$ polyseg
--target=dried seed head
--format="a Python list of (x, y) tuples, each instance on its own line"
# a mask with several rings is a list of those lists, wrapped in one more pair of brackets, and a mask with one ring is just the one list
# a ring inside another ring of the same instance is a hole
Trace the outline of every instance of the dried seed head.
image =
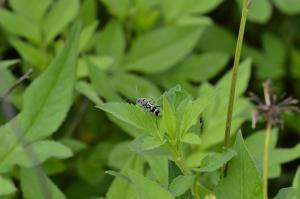
[(256, 127), (257, 118), (259, 117), (263, 117), (269, 124), (274, 125), (282, 125), (283, 123), (282, 118), (282, 114), (285, 112), (299, 112), (299, 108), (295, 105), (297, 105), (299, 101), (291, 97), (284, 98), (284, 97), (278, 100), (278, 98), (275, 92), (274, 91), (272, 83), (269, 79), (267, 81), (263, 83), (264, 93), (264, 99), (262, 99), (253, 93), (250, 93), (250, 98), (256, 105), (254, 110), (252, 114), (252, 128)]

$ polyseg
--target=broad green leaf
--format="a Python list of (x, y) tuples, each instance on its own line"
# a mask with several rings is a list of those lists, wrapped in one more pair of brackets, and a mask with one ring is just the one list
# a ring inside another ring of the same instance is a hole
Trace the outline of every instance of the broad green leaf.
[(0, 197), (4, 196), (2, 195), (7, 195), (15, 193), (17, 190), (12, 181), (9, 179), (3, 178), (5, 177), (0, 176), (0, 182), (1, 186), (0, 191)]
[[(232, 55), (235, 53), (236, 40), (233, 34), (228, 30), (223, 27), (219, 26), (215, 24), (211, 24), (206, 30), (201, 37), (198, 43), (198, 47), (202, 50), (212, 52), (221, 52), (225, 54)], [(209, 44), (209, 45), (206, 44), (210, 43)]]
[(195, 82), (202, 81), (206, 81), (217, 75), (226, 65), (229, 59), (229, 55), (225, 53), (215, 52), (205, 52), (207, 53), (199, 54), (195, 54), (189, 57), (177, 66), (173, 68), (170, 72), (171, 74), (169, 75), (174, 75), (174, 76), (183, 78), (187, 80), (191, 80)]
[(167, 96), (164, 95), (163, 98), (163, 106), (162, 119), (164, 126), (165, 129), (167, 133), (170, 137), (171, 139), (175, 139), (176, 141), (176, 117), (174, 109), (170, 103), (167, 97)]
[(198, 145), (202, 143), (202, 142), (199, 136), (194, 133), (188, 133), (184, 135), (181, 141), (185, 143), (191, 144), (194, 145)]
[(114, 63), (117, 67), (123, 57), (125, 49), (125, 36), (120, 23), (116, 21), (112, 20), (105, 27), (99, 34), (97, 38), (98, 45), (96, 46), (97, 54), (103, 56), (108, 56), (114, 59)]
[(293, 188), (284, 188), (280, 189), (278, 193), (274, 198), (275, 199), (296, 199), (296, 190)]
[(241, 133), (237, 133), (236, 140), (233, 149), (237, 152), (237, 156), (236, 156), (229, 162), (227, 172), (227, 176), (219, 182), (216, 188), (216, 192), (217, 198), (228, 199), (262, 199), (262, 180), (259, 172), (255, 164), (255, 163), (247, 149), (243, 140)]
[(125, 20), (128, 14), (131, 2), (131, 0), (101, 0), (106, 6), (110, 13), (115, 16), (121, 20)]
[(48, 140), (44, 140), (42, 141), (38, 141), (28, 145), (24, 146), (20, 146), (16, 148), (15, 149), (5, 160), (5, 161), (2, 166), (5, 167), (10, 167), (16, 164), (27, 167), (30, 167), (38, 165), (42, 163), (46, 160), (50, 158), (57, 158), (62, 159), (67, 158), (72, 156), (72, 152), (70, 149), (63, 145), (57, 142)]
[(76, 153), (82, 150), (87, 148), (87, 145), (81, 141), (74, 138), (64, 138), (60, 140), (60, 144), (61, 143), (66, 146), (70, 149), (71, 149), (73, 153)]
[(293, 183), (292, 185), (294, 186), (292, 187), (296, 189), (296, 195), (299, 196), (300, 196), (300, 167), (298, 167), (296, 174), (294, 178)]
[(148, 162), (151, 169), (151, 173), (163, 186), (167, 187), (168, 185), (168, 157), (166, 156), (158, 156), (150, 155), (146, 155), (144, 156), (147, 161)]
[(204, 14), (209, 12), (216, 8), (219, 4), (223, 2), (223, 0), (187, 0), (183, 1), (179, 0), (162, 0), (161, 5), (162, 3), (163, 13), (167, 21), (171, 21), (182, 16), (192, 14)]
[[(114, 199), (118, 198), (127, 199), (137, 199), (136, 195), (131, 185), (127, 182), (122, 179), (116, 177), (109, 189), (106, 196), (107, 199)], [(128, 169), (131, 169), (137, 172), (141, 173), (143, 170), (144, 162), (138, 157), (132, 157), (124, 166), (124, 168), (122, 168), (121, 174), (128, 176)]]
[(41, 41), (41, 36), (38, 27), (29, 20), (24, 17), (21, 16), (11, 12), (4, 9), (0, 9), (0, 23), (1, 25), (5, 30), (18, 36), (21, 36), (26, 38), (33, 42), (38, 43)]
[(113, 168), (118, 169), (122, 169), (125, 164), (131, 159), (134, 154), (131, 150), (130, 152), (129, 146), (130, 142), (128, 141), (124, 141), (114, 145), (114, 147), (110, 153), (109, 156), (108, 161), (108, 165)]
[(12, 59), (10, 60), (6, 60), (0, 61), (0, 70), (6, 69), (9, 68), (9, 67), (14, 65), (20, 62), (20, 60), (18, 59)]
[[(27, 89), (24, 95), (24, 102), (22, 112), (14, 119), (4, 126), (0, 127), (0, 131), (2, 136), (2, 140), (6, 140), (0, 146), (0, 170), (2, 171), (8, 169), (4, 166), (9, 159), (17, 158), (19, 157), (11, 157), (19, 148), (21, 144), (20, 142), (33, 142), (46, 137), (56, 131), (64, 119), (71, 105), (73, 96), (73, 92), (76, 76), (76, 62), (78, 47), (78, 43), (80, 32), (80, 26), (78, 23), (72, 30), (65, 47), (53, 61), (44, 73), (37, 78)], [(17, 139), (22, 136), (22, 140)]]
[(19, 53), (24, 60), (35, 67), (36, 68), (40, 70), (44, 69), (48, 63), (48, 59), (46, 54), (42, 51), (36, 47), (29, 43), (16, 38), (12, 39), (11, 38), (10, 42), (12, 45)]
[(80, 13), (79, 11), (80, 15), (80, 16), (83, 20), (83, 22), (85, 25), (89, 25), (94, 22), (97, 18), (97, 10), (98, 12), (97, 1), (99, 0), (86, 0), (81, 3)]
[(129, 148), (134, 152), (143, 155), (157, 155), (161, 156), (162, 155), (166, 155), (167, 153), (161, 146), (166, 142), (164, 141), (160, 141), (153, 137), (142, 135), (141, 135), (135, 139), (130, 143)]
[(62, 192), (59, 189), (46, 175), (41, 168), (31, 168), (29, 169), (21, 168), (20, 174), (21, 182), (22, 193), (24, 198), (27, 199), (39, 198), (42, 199), (51, 198), (60, 199), (64, 199), (66, 198)]
[[(281, 172), (281, 167), (280, 169), (281, 164), (283, 164), (294, 160), (300, 157), (300, 144), (295, 146), (294, 148), (275, 148), (278, 138), (278, 132), (275, 128), (271, 133), (270, 142), (270, 155), (269, 170), (269, 178), (274, 178), (279, 176)], [(246, 145), (247, 145), (249, 150), (254, 157), (256, 161), (258, 167), (262, 168), (263, 153), (264, 147), (263, 149), (265, 137), (265, 130), (254, 133), (249, 137), (248, 137), (246, 141)], [(257, 147), (260, 146), (262, 147)]]
[[(161, 72), (170, 68), (179, 61), (183, 59), (194, 47), (199, 37), (205, 28), (205, 27), (170, 27), (166, 28), (163, 28), (150, 32), (139, 37), (134, 41), (133, 40), (132, 46), (126, 58), (125, 66), (124, 66), (126, 70), (132, 70), (146, 73), (151, 74)], [(176, 55), (174, 58), (174, 53)]]
[[(230, 89), (231, 75), (231, 70), (223, 78), (217, 82), (216, 89), (216, 96), (212, 102), (206, 108), (203, 113), (203, 120), (206, 121), (203, 126), (203, 131), (201, 137), (202, 143), (205, 148), (210, 147), (219, 143), (223, 140), (224, 136), (225, 125), (226, 117), (228, 102), (228, 98)], [(241, 97), (241, 95), (247, 88), (251, 73), (251, 61), (248, 59), (241, 63), (239, 68), (236, 92), (236, 99), (234, 105), (233, 119), (232, 122), (231, 134), (237, 131), (239, 127), (246, 118), (248, 118), (248, 114), (246, 112), (250, 111), (250, 105), (249, 101)], [(214, 89), (206, 84), (205, 84), (205, 89)]]
[(169, 186), (169, 191), (171, 192), (173, 196), (179, 196), (183, 194), (189, 189), (191, 188), (194, 182), (195, 178), (195, 176), (194, 175), (190, 175), (182, 176), (184, 175), (179, 175), (179, 176), (175, 178)]
[(28, 1), (20, 0), (9, 0), (9, 2), (14, 11), (19, 14), (34, 21), (37, 25), (38, 24), (41, 22), (43, 15), (44, 17), (45, 12), (49, 6), (51, 2), (51, 0), (26, 0)]
[(80, 38), (79, 51), (81, 51), (85, 49), (88, 43), (91, 39), (96, 30), (96, 29), (98, 25), (98, 21), (95, 21), (95, 22), (84, 28), (82, 31)]
[(126, 73), (119, 73), (114, 75), (113, 79), (112, 79), (116, 87), (117, 91), (126, 97), (130, 100), (134, 101), (138, 98), (142, 97), (150, 99), (154, 99), (158, 98), (161, 94), (161, 93), (154, 83), (153, 83), (147, 79), (134, 74)]
[(146, 133), (151, 134), (157, 132), (156, 116), (146, 110), (143, 110), (143, 108), (132, 104), (124, 103), (108, 103), (100, 105), (97, 107), (111, 114), (122, 121), (123, 121), (141, 130)]
[(45, 39), (47, 43), (51, 42), (58, 34), (62, 32), (65, 27), (74, 19), (79, 9), (79, 1), (77, 0), (60, 0), (54, 2), (49, 11), (45, 17), (45, 20), (43, 24), (43, 31), (45, 35)]
[(274, 3), (277, 8), (284, 13), (290, 15), (299, 14), (300, 12), (300, 2), (297, 0), (274, 0)]
[(207, 155), (202, 161), (200, 168), (198, 168), (195, 170), (202, 172), (211, 172), (215, 171), (219, 169), (235, 156), (238, 154), (233, 150), (229, 149), (226, 149), (224, 152), (220, 153), (212, 153)]
[(103, 101), (99, 98), (97, 94), (90, 84), (84, 81), (81, 81), (77, 82), (76, 86), (76, 90), (80, 93), (86, 97), (90, 100), (97, 105), (103, 104)]
[(135, 190), (137, 195), (137, 199), (174, 199), (174, 197), (166, 190), (161, 186), (155, 182), (150, 180), (138, 173), (134, 171), (130, 170), (129, 173), (130, 178), (133, 182), (133, 186)]
[[(271, 18), (272, 14), (272, 6), (270, 1), (268, 0), (252, 0), (250, 8), (249, 7), (248, 18), (249, 20), (254, 22), (263, 24), (265, 23)], [(239, 2), (240, 8), (243, 0), (237, 0)]]

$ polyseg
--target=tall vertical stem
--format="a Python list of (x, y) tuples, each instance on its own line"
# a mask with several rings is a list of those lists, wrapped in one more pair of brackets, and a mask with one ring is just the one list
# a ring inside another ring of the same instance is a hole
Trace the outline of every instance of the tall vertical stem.
[(268, 172), (269, 154), (270, 136), (272, 125), (268, 122), (266, 130), (265, 141), (264, 148), (263, 165), (263, 199), (268, 199)]
[(234, 63), (232, 71), (232, 75), (230, 93), (228, 105), (227, 114), (226, 124), (224, 140), (224, 148), (227, 148), (229, 144), (230, 133), (231, 127), (232, 116), (233, 112), (233, 108), (235, 96), (236, 85), (238, 73), (238, 69), (240, 61), (242, 46), (244, 35), (246, 24), (248, 9), (249, 1), (245, 0), (243, 0), (242, 14), (239, 31), (238, 37), (235, 54), (234, 61)]

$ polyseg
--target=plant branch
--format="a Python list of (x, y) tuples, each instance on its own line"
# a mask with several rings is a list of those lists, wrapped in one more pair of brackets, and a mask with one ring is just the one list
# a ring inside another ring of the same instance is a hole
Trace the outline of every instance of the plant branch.
[(0, 101), (4, 101), (16, 87), (18, 87), (21, 83), (27, 79), (29, 79), (33, 71), (31, 68), (30, 68), (27, 72), (16, 81), (4, 94), (0, 97)]
[(268, 199), (268, 172), (269, 154), (270, 136), (271, 131), (272, 127), (272, 125), (268, 122), (266, 130), (265, 142), (264, 147), (263, 167), (263, 197), (264, 199)]
[(236, 48), (235, 54), (234, 63), (232, 71), (232, 75), (230, 93), (228, 105), (225, 131), (224, 142), (224, 148), (226, 148), (229, 146), (229, 142), (231, 127), (232, 118), (233, 112), (233, 108), (235, 96), (236, 85), (238, 73), (238, 69), (240, 61), (242, 47), (245, 29), (246, 25), (248, 8), (249, 1), (245, 0), (243, 1), (242, 14), (240, 25), (238, 38)]

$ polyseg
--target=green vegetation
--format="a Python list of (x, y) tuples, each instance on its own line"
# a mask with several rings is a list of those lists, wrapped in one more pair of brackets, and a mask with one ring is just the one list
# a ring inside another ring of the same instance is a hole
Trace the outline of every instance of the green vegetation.
[[(296, 199), (300, 197), (300, 123), (296, 99), (300, 97), (300, 26), (300, 0), (238, 0), (234, 1), (210, 0), (0, 0), (0, 103), (0, 199), (58, 199), (62, 198), (79, 199), (269, 199)], [(261, 84), (270, 78), (274, 85), (274, 92), (264, 87), (264, 93)], [(250, 91), (262, 97), (262, 104), (257, 101), (256, 95), (249, 96)], [(294, 98), (280, 98), (280, 93), (286, 93)], [(255, 129), (251, 128), (251, 123), (255, 124)]]

